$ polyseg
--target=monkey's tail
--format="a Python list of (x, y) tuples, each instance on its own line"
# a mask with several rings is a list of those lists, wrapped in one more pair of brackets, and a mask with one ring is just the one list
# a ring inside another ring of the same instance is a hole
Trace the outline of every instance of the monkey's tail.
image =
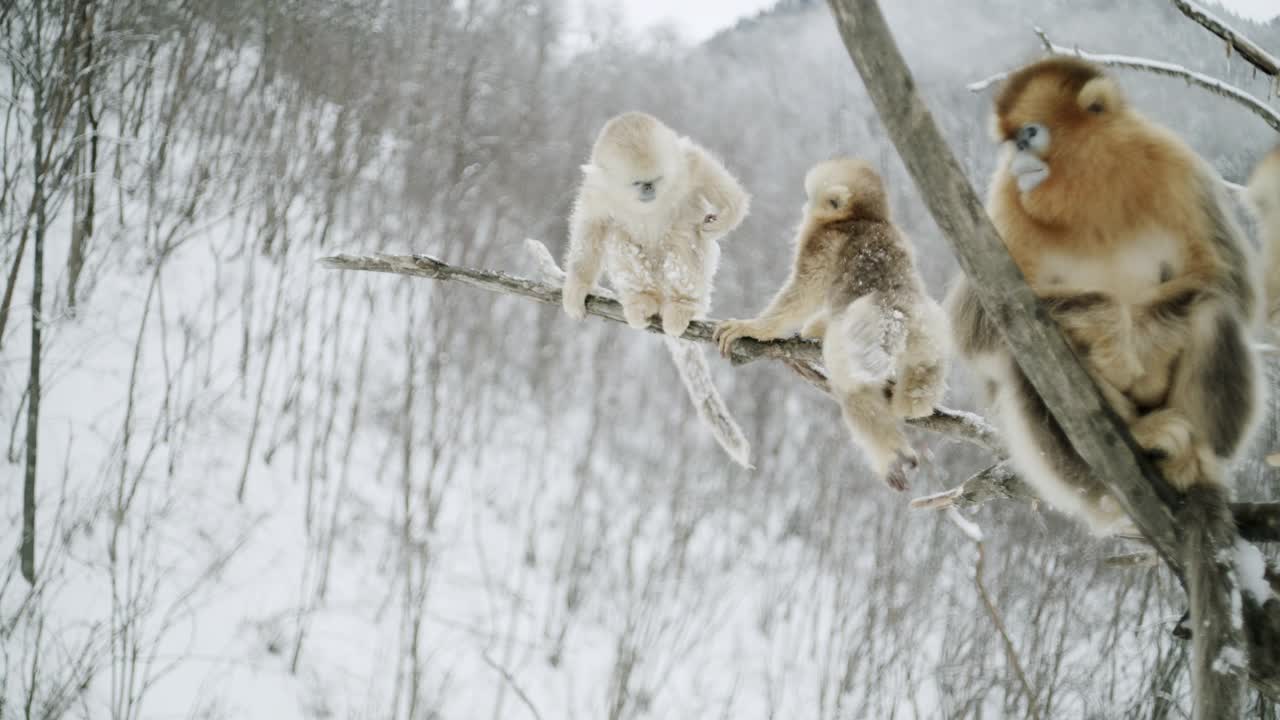
[[(715, 385), (705, 356), (697, 344), (664, 335), (664, 341), (690, 398), (702, 421), (708, 426), (717, 442), (734, 461), (743, 467), (753, 469), (749, 461), (751, 446), (725, 404)], [(537, 264), (539, 272), (547, 281), (563, 283), (565, 275), (545, 245), (537, 240), (527, 237), (524, 242), (526, 250)], [(604, 297), (614, 297), (608, 290), (597, 288), (592, 291)]]
[(753, 469), (750, 460), (750, 444), (725, 404), (715, 385), (703, 350), (695, 343), (664, 335), (664, 341), (688, 393), (690, 399), (704, 424), (708, 426), (717, 442), (731, 459), (744, 468)]

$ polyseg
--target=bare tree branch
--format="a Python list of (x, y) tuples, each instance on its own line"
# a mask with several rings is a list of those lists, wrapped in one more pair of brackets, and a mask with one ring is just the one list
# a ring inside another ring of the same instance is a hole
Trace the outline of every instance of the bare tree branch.
[[(362, 256), (340, 255), (319, 260), (328, 267), (400, 274), (440, 280), (454, 279), (493, 292), (529, 298), (546, 304), (559, 305), (560, 289), (550, 284), (486, 270), (456, 266), (428, 256)], [(912, 507), (929, 510), (974, 507), (996, 499), (1038, 502), (1036, 492), (1022, 480), (1008, 463), (1002, 461), (974, 475), (950, 490), (913, 500)], [(914, 427), (983, 447), (1003, 459), (1005, 452), (1000, 435), (987, 420), (976, 414), (943, 407), (936, 409), (932, 416), (907, 421)], [(821, 357), (821, 343), (793, 340), (762, 342), (745, 340), (734, 347), (746, 363), (763, 357), (780, 360), (801, 378), (825, 394), (830, 392), (825, 372), (816, 361), (788, 356), (778, 348), (798, 347), (797, 355), (813, 352)], [(1280, 503), (1234, 503), (1231, 507), (1242, 537), (1254, 542), (1280, 542)], [(588, 313), (625, 325), (619, 306), (611, 298), (593, 295), (588, 300)], [(686, 338), (709, 342), (715, 321), (694, 321)], [(559, 270), (553, 265), (542, 269), (545, 275)], [(707, 326), (706, 330), (694, 326)]]
[(1006, 462), (1002, 461), (975, 474), (958, 486), (949, 490), (912, 500), (911, 505), (915, 509), (940, 510), (978, 506), (995, 499), (1004, 499), (1036, 501), (1037, 497), (1033, 490), (1019, 477), (1014, 469)]
[(1214, 34), (1226, 41), (1228, 56), (1233, 50), (1260, 71), (1272, 77), (1280, 76), (1280, 61), (1248, 38), (1235, 30), (1198, 4), (1187, 0), (1172, 0), (1174, 6), (1178, 8), (1182, 13)]
[(948, 516), (953, 522), (975, 545), (977, 553), (974, 569), (974, 581), (976, 589), (986, 611), (1002, 641), (1007, 659), (1027, 699), (1028, 705), (1027, 717), (1037, 720), (1041, 717), (1038, 707), (1038, 698), (1027, 676), (1002, 617), (983, 580), (985, 558), (984, 537), (978, 526), (962, 517), (953, 507), (948, 512)]
[[(1274, 129), (1280, 132), (1280, 112), (1243, 90), (1217, 79), (1176, 64), (1136, 57), (1110, 54), (1096, 54), (1052, 43), (1043, 30), (1037, 27), (1034, 31), (1050, 54), (1073, 56), (1108, 66), (1141, 71), (1179, 79), (1219, 96), (1236, 102), (1260, 117)], [(967, 89), (976, 92), (982, 91), (998, 83), (1009, 76), (1009, 70), (967, 85)]]
[(519, 684), (509, 671), (490, 657), (487, 652), (481, 652), (481, 657), (485, 664), (498, 673), (518, 697), (535, 720), (542, 720), (542, 716), (528, 695)]
[(1158, 565), (1160, 561), (1159, 556), (1155, 553), (1151, 551), (1142, 551), (1109, 557), (1104, 560), (1105, 564), (1114, 568), (1145, 568), (1154, 567)]
[[(365, 256), (339, 255), (319, 259), (321, 263), (330, 268), (398, 274), (440, 280), (452, 280), (491, 292), (524, 297), (546, 304), (560, 306), (561, 289), (550, 284), (493, 271), (453, 265), (427, 255), (398, 256), (388, 255)], [(824, 392), (828, 392), (825, 375), (820, 368), (821, 344), (815, 341), (791, 339), (763, 342), (743, 337), (733, 348), (735, 366), (762, 358), (779, 359), (808, 382)], [(939, 407), (931, 416), (907, 421), (914, 426), (970, 443), (1003, 454), (1003, 446), (995, 429), (981, 417), (972, 413)], [(587, 313), (618, 323), (627, 324), (617, 301), (594, 294), (587, 297)], [(712, 338), (716, 321), (692, 321), (682, 339), (714, 344)], [(647, 331), (661, 334), (660, 324), (652, 323)]]

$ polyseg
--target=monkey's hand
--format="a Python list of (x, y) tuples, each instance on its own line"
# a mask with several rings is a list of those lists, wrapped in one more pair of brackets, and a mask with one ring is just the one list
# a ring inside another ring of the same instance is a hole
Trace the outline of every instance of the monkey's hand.
[(1137, 419), (1130, 427), (1134, 439), (1149, 455), (1167, 481), (1177, 489), (1184, 490), (1196, 484), (1214, 484), (1218, 482), (1217, 467), (1212, 451), (1197, 440), (1194, 428), (1186, 416), (1174, 409), (1166, 408), (1149, 413)]
[(567, 277), (562, 290), (562, 305), (567, 315), (576, 320), (582, 321), (586, 316), (585, 301), (589, 291), (586, 286)]
[(700, 230), (704, 237), (717, 238), (727, 233), (729, 229), (727, 220), (717, 207), (704, 197), (701, 201), (703, 216), (700, 225)]
[(624, 316), (628, 324), (634, 329), (643, 330), (649, 327), (651, 317), (659, 313), (660, 305), (658, 298), (649, 292), (638, 292), (634, 293), (622, 293), (620, 299), (623, 309)]
[(748, 337), (760, 340), (768, 340), (777, 339), (777, 335), (768, 331), (767, 327), (757, 319), (744, 320), (736, 319), (730, 319), (721, 322), (715, 329), (714, 338), (719, 346), (721, 354), (725, 357), (730, 357), (734, 341), (744, 337)]

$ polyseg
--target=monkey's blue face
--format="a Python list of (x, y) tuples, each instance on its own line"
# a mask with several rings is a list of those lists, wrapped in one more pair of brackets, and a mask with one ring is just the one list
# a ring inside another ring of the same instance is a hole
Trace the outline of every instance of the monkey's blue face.
[(1021, 127), (1015, 134), (1013, 140), (1018, 151), (1029, 151), (1042, 156), (1049, 148), (1050, 136), (1048, 128), (1040, 123), (1029, 123)]
[(641, 203), (652, 203), (657, 197), (658, 187), (663, 178), (660, 176), (655, 178), (632, 181), (631, 185), (637, 194)]
[(1044, 158), (1050, 146), (1050, 133), (1048, 128), (1039, 123), (1029, 123), (1020, 127), (1010, 139), (1014, 147), (1014, 154), (1010, 162), (1010, 171), (1013, 175), (1020, 191), (1024, 193), (1031, 191), (1049, 177), (1050, 169)]

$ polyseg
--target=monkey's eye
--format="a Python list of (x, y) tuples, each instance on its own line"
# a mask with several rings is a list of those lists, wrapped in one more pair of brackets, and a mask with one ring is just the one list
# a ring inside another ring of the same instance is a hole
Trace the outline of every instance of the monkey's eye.
[(838, 209), (839, 205), (839, 201), (833, 198), (828, 200), (829, 206), (834, 209)]

